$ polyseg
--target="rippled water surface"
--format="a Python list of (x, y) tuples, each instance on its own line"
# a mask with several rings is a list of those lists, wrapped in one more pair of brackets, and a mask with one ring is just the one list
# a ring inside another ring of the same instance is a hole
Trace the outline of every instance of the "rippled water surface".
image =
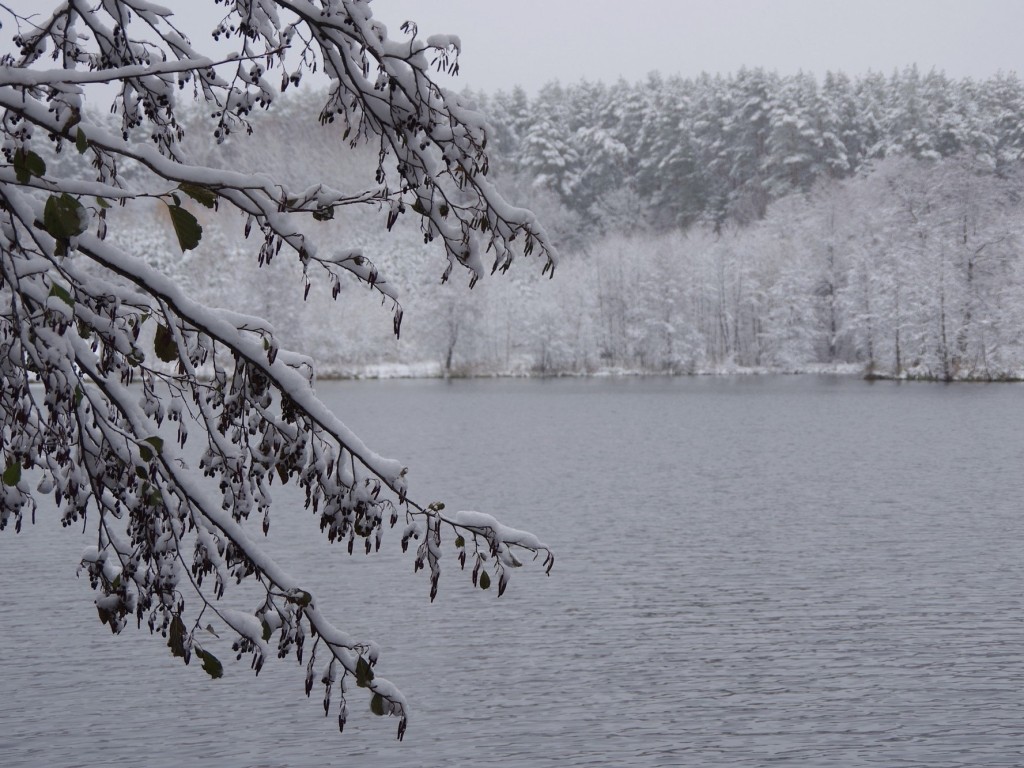
[(369, 558), (320, 544), (313, 517), (298, 508), (275, 511), (271, 546), (293, 573), (307, 577), (324, 609), (354, 634), (380, 640), (380, 671), (402, 687), (415, 709), (405, 742), (394, 742), (394, 721), (375, 718), (358, 694), (344, 735), (302, 691), (302, 670), (273, 659), (256, 679), (245, 662), (229, 664), (218, 682), (172, 659), (163, 641), (131, 628), (115, 638), (98, 623), (87, 583), (74, 577), (84, 540), (45, 517), (20, 535), (0, 535), (0, 765), (423, 766), (1024, 766), (1024, 390), (1014, 385), (905, 385), (813, 377), (334, 383), (320, 385), (323, 397), (379, 450), (409, 463), (414, 497), (496, 513), (510, 524), (532, 530), (557, 549), (558, 561), (550, 579), (537, 566), (521, 569), (502, 599), (473, 588), (450, 555), (437, 602), (429, 604), (427, 582), (399, 552), (396, 532)]

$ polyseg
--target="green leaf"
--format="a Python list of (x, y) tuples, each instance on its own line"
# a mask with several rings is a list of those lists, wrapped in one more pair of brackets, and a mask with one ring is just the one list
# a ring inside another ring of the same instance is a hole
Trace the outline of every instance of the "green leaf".
[(368, 687), (370, 682), (374, 679), (374, 674), (372, 668), (365, 658), (360, 656), (356, 665), (356, 678), (357, 686), (364, 688)]
[(20, 463), (12, 460), (5, 469), (2, 476), (2, 481), (4, 485), (11, 486), (16, 486), (20, 480), (22, 469)]
[(265, 642), (270, 640), (272, 634), (272, 630), (268, 622), (264, 619), (261, 620), (262, 628), (262, 638)]
[(81, 128), (79, 128), (76, 137), (76, 147), (80, 155), (83, 154), (87, 151), (89, 146), (87, 138)]
[(51, 195), (47, 199), (44, 209), (43, 227), (51, 236), (60, 241), (65, 241), (84, 232), (88, 224), (88, 217), (84, 208), (76, 199), (64, 192), (59, 197)]
[(196, 185), (187, 183), (183, 183), (178, 187), (181, 191), (207, 208), (214, 208), (217, 201), (217, 196), (209, 190), (203, 187)]
[(139, 454), (143, 461), (148, 462), (152, 461), (154, 457), (162, 453), (163, 445), (163, 441), (161, 437), (153, 437), (145, 438), (139, 445)]
[(45, 163), (40, 156), (33, 152), (20, 149), (15, 152), (13, 160), (13, 165), (18, 183), (25, 184), (34, 176), (40, 177), (46, 174), (46, 168)]
[(84, 396), (84, 392), (81, 387), (76, 385), (74, 393), (74, 403), (76, 408), (80, 406), (81, 403)]
[(459, 548), (463, 548), (465, 546), (465, 542), (464, 537), (460, 535), (455, 540), (455, 546)]
[(157, 327), (154, 340), (154, 350), (159, 360), (170, 363), (178, 360), (178, 349), (170, 330), (166, 326), (161, 323)]
[(489, 588), (490, 584), (490, 578), (487, 572), (485, 571), (480, 574), (479, 582), (480, 588), (485, 590)]
[(372, 713), (378, 716), (385, 716), (385, 702), (383, 696), (376, 692), (371, 699), (370, 704), (370, 709)]
[(107, 209), (111, 207), (111, 206), (104, 198), (96, 196), (95, 199), (100, 208)]
[(197, 654), (202, 660), (202, 667), (213, 679), (217, 679), (223, 677), (223, 665), (214, 655), (200, 648), (197, 648)]
[(150, 436), (152, 437), (145, 438), (143, 442), (148, 443), (158, 455), (162, 453), (164, 443), (163, 439), (157, 436)]
[(184, 623), (179, 615), (175, 615), (172, 619), (169, 628), (167, 645), (171, 650), (172, 656), (182, 658), (186, 657), (184, 641), (185, 641), (185, 627)]
[(334, 208), (328, 206), (326, 207), (318, 208), (312, 214), (314, 219), (318, 221), (326, 221), (334, 219)]
[(69, 306), (74, 308), (75, 302), (68, 291), (64, 287), (57, 284), (52, 284), (48, 296), (54, 296), (58, 298)]
[(188, 211), (178, 205), (168, 206), (174, 229), (182, 251), (186, 251), (196, 248), (201, 240), (203, 230), (194, 216)]

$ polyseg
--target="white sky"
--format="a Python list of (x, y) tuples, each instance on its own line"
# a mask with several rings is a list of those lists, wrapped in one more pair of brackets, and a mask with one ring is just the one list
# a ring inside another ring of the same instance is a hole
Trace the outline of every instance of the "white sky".
[[(651, 70), (692, 77), (703, 71), (729, 73), (745, 66), (761, 66), (787, 75), (802, 69), (820, 75), (830, 68), (857, 75), (870, 70), (886, 72), (914, 63), (925, 70), (935, 66), (953, 77), (985, 78), (1000, 70), (1024, 72), (1024, 0), (372, 0), (374, 12), (398, 38), (402, 20), (417, 20), (421, 34), (458, 33), (463, 40), (462, 75), (449, 85), (492, 91), (522, 85), (532, 93), (553, 78), (569, 84), (584, 78), (612, 83), (621, 76), (630, 82), (644, 79)], [(210, 0), (158, 0), (185, 17), (196, 47), (202, 49), (207, 33), (225, 11)], [(55, 0), (3, 0), (8, 6), (42, 12), (53, 6)], [(9, 50), (12, 30), (6, 23), (0, 33), (0, 50)]]
[(886, 72), (914, 63), (925, 70), (935, 67), (954, 77), (986, 78), (1000, 70), (1024, 72), (1024, 0), (374, 0), (374, 11), (396, 36), (403, 19), (417, 20), (421, 35), (440, 32), (460, 34), (463, 44), (462, 73), (455, 86), (494, 91), (520, 84), (532, 92), (551, 79), (572, 83), (584, 78), (612, 83), (621, 76), (630, 82), (641, 80), (652, 70), (687, 76), (734, 72), (742, 66), (760, 66), (787, 75), (803, 69), (820, 75), (830, 69), (857, 75), (872, 70)]

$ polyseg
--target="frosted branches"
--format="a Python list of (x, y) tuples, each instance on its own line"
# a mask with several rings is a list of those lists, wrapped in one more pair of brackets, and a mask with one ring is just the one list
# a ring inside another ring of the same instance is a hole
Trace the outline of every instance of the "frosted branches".
[[(458, 39), (390, 41), (362, 0), (241, 0), (224, 3), (226, 16), (214, 33), (238, 44), (236, 53), (216, 58), (199, 55), (165, 10), (144, 0), (67, 1), (43, 21), (18, 20), (20, 54), (0, 61), (0, 100), (5, 164), (0, 170), (0, 423), (3, 433), (0, 527), (20, 528), (40, 496), (53, 496), (65, 526), (81, 525), (97, 537), (81, 562), (97, 592), (98, 617), (116, 633), (132, 618), (165, 636), (171, 652), (188, 663), (195, 656), (213, 678), (223, 674), (212, 623), (231, 632), (236, 656), (248, 655), (257, 674), (271, 651), (305, 662), (307, 695), (317, 677), (325, 687), (325, 713), (337, 691), (339, 727), (349, 715), (345, 692), (365, 687), (373, 713), (398, 716), (400, 739), (408, 722), (408, 705), (397, 688), (376, 674), (377, 645), (350, 637), (324, 617), (316, 598), (265, 554), (249, 531), (254, 523), (269, 531), (272, 483), (295, 482), (328, 539), (369, 553), (379, 548), (386, 528), (402, 524), (402, 548), (417, 540), (414, 569), (429, 568), (431, 600), (437, 593), (443, 538), (449, 534), (464, 568), (471, 557), (473, 583), (487, 589), (493, 573), (501, 595), (521, 554), (541, 556), (549, 570), (554, 558), (542, 541), (479, 513), (445, 514), (443, 504), (419, 505), (408, 496), (404, 467), (373, 452), (315, 397), (313, 361), (279, 347), (273, 328), (259, 319), (198, 305), (138, 254), (125, 253), (106, 241), (109, 208), (146, 198), (162, 203), (183, 251), (201, 246), (201, 209), (244, 217), (246, 234), (257, 233), (256, 259), (263, 265), (285, 249), (299, 259), (308, 285), (317, 266), (336, 287), (343, 274), (369, 285), (393, 306), (396, 335), (402, 322), (398, 295), (358, 250), (326, 251), (304, 232), (304, 222), (331, 218), (341, 206), (372, 204), (382, 209), (389, 227), (405, 212), (420, 216), (425, 241), (440, 239), (451, 267), (466, 267), (473, 283), (483, 272), (482, 254), (493, 253), (492, 271), (509, 267), (516, 238), (551, 271), (554, 255), (531, 213), (507, 205), (488, 182), (483, 121), (434, 84), (429, 68), (457, 69)], [(250, 111), (271, 106), (278, 90), (268, 79), (270, 70), (281, 70), (281, 91), (319, 67), (333, 82), (321, 121), (341, 120), (351, 141), (375, 138), (380, 148), (376, 179), (362, 194), (341, 193), (321, 181), (295, 191), (273, 178), (195, 164), (182, 146), (185, 131), (176, 112), (182, 92), (202, 102), (215, 140), (251, 130)], [(87, 111), (85, 94), (96, 83), (114, 83), (114, 124)], [(231, 608), (225, 599), (233, 582), (260, 584), (262, 596), (255, 607)], [(89, 173), (68, 171), (67, 154), (89, 160)], [(198, 444), (198, 474), (185, 452)]]

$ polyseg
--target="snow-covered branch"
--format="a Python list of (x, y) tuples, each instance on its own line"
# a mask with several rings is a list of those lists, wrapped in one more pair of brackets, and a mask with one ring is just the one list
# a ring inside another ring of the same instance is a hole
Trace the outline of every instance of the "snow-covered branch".
[[(202, 248), (205, 218), (237, 216), (262, 237), (253, 257), (264, 265), (286, 247), (298, 257), (308, 286), (310, 266), (320, 266), (335, 290), (343, 273), (377, 290), (393, 306), (396, 335), (402, 315), (396, 291), (360, 250), (315, 242), (308, 223), (329, 219), (342, 206), (371, 205), (381, 209), (389, 228), (404, 213), (419, 216), (425, 240), (440, 239), (449, 264), (468, 268), (472, 282), (484, 273), (480, 254), (494, 252), (494, 268), (507, 269), (518, 241), (552, 270), (555, 256), (532, 213), (507, 205), (487, 179), (484, 121), (432, 82), (430, 67), (457, 68), (458, 39), (447, 37), (391, 42), (363, 0), (241, 0), (230, 4), (216, 33), (238, 43), (234, 55), (202, 57), (172, 21), (171, 12), (145, 0), (68, 1), (15, 37), (21, 55), (0, 61), (0, 99), (5, 165), (0, 168), (0, 417), (3, 439), (0, 527), (20, 528), (42, 496), (53, 496), (65, 527), (78, 523), (97, 537), (81, 560), (96, 591), (99, 618), (118, 633), (132, 616), (166, 637), (171, 652), (188, 663), (195, 656), (213, 678), (224, 673), (207, 628), (212, 616), (234, 637), (233, 652), (250, 656), (258, 673), (276, 636), (278, 655), (302, 658), (309, 639), (306, 693), (321, 668), (326, 713), (337, 690), (339, 726), (348, 718), (346, 690), (366, 687), (373, 713), (396, 715), (403, 736), (410, 708), (397, 687), (376, 675), (377, 645), (350, 637), (324, 615), (315, 596), (264, 553), (245, 524), (250, 519), (269, 527), (272, 482), (296, 482), (329, 540), (379, 549), (385, 528), (403, 524), (402, 546), (420, 539), (414, 568), (430, 564), (430, 597), (437, 593), (443, 535), (449, 535), (464, 565), (468, 539), (475, 548), (473, 582), (486, 588), (491, 570), (503, 592), (517, 551), (542, 555), (549, 570), (554, 557), (541, 540), (473, 512), (445, 516), (442, 504), (419, 505), (410, 497), (403, 465), (375, 453), (315, 396), (312, 359), (280, 348), (273, 326), (257, 317), (203, 306), (139, 254), (107, 241), (111, 207), (157, 203), (165, 211), (182, 252)], [(360, 194), (344, 193), (315, 178), (299, 190), (269, 176), (210, 166), (191, 158), (184, 143), (181, 95), (201, 103), (199, 126), (221, 143), (253, 130), (249, 115), (314, 67), (325, 69), (334, 84), (319, 118), (349, 125), (350, 140), (380, 143), (374, 184)], [(258, 606), (231, 605), (229, 584), (249, 579), (264, 588)], [(113, 124), (86, 101), (98, 83), (114, 85)], [(199, 442), (201, 474), (187, 468), (185, 446)], [(282, 70), (280, 90), (266, 79), (272, 69)]]

